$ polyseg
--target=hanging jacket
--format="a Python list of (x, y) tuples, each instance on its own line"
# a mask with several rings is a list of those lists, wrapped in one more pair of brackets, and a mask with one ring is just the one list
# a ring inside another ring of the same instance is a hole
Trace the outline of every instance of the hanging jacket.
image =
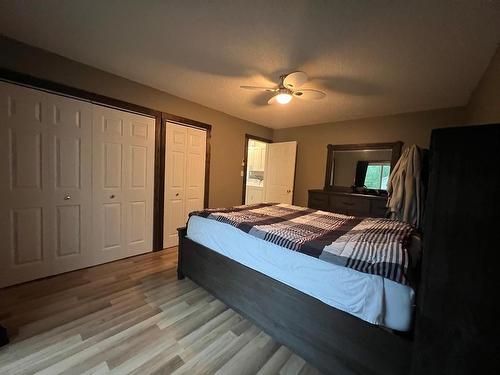
[(390, 213), (390, 217), (396, 219), (409, 223), (419, 228), (422, 222), (423, 196), (421, 173), (422, 166), (421, 151), (418, 146), (414, 145), (404, 150), (402, 155), (391, 172), (388, 182), (387, 189), (389, 195), (387, 205)]

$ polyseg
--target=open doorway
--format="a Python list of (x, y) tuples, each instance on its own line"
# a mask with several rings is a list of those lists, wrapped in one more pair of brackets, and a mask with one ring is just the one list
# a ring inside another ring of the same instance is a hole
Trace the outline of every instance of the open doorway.
[(245, 151), (243, 165), (243, 181), (242, 204), (250, 204), (259, 203), (264, 201), (265, 175), (267, 145), (273, 141), (267, 139), (247, 134), (245, 136)]

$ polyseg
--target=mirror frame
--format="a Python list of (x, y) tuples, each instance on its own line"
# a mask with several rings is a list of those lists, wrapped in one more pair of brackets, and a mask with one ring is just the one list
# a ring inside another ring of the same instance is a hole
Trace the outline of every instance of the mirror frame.
[(329, 144), (327, 146), (327, 158), (325, 174), (325, 179), (324, 190), (333, 191), (352, 191), (351, 187), (346, 187), (334, 186), (334, 171), (335, 167), (334, 162), (334, 151), (347, 151), (364, 150), (368, 149), (372, 150), (391, 149), (392, 152), (391, 157), (391, 171), (393, 170), (400, 157), (403, 144), (400, 140), (395, 142), (379, 143), (351, 144), (343, 144), (339, 145)]

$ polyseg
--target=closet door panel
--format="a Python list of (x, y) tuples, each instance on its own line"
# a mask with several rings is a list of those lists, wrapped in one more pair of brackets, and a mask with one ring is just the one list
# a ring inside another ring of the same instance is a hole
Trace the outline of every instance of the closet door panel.
[(99, 148), (100, 152), (94, 151), (93, 173), (94, 177), (94, 230), (96, 257), (100, 263), (146, 252), (152, 251), (152, 226), (154, 169), (154, 119), (148, 117), (94, 105), (93, 110), (94, 148)]
[(187, 160), (186, 171), (187, 175), (186, 186), (186, 206), (185, 213), (186, 219), (190, 212), (203, 209), (204, 205), (205, 170), (206, 150), (206, 132), (202, 130), (188, 128)]
[(103, 167), (103, 183), (102, 188), (108, 190), (117, 189), (117, 193), (121, 191), (122, 185), (122, 171), (124, 168), (122, 160), (122, 144), (117, 142), (103, 142), (102, 156), (103, 162), (102, 169)]
[(48, 170), (48, 179), (52, 193), (49, 212), (51, 219), (51, 261), (53, 274), (64, 272), (89, 266), (93, 264), (93, 253), (89, 240), (91, 233), (92, 192), (91, 188), (92, 182), (92, 140), (91, 105), (86, 102), (51, 94), (44, 93), (44, 102), (47, 106), (45, 119), (47, 124), (49, 169)]
[(206, 131), (167, 122), (166, 127), (165, 199), (164, 214), (164, 247), (170, 247), (178, 244), (177, 228), (185, 226), (190, 212), (203, 209), (204, 203), (205, 170), (206, 150)]
[(43, 222), (42, 207), (31, 207), (27, 208), (19, 208), (11, 210), (12, 247), (13, 265), (23, 265), (42, 262), (44, 253), (43, 238)]
[(103, 231), (103, 235), (102, 250), (117, 250), (121, 249), (122, 243), (122, 231), (123, 219), (121, 203), (104, 203), (102, 208), (103, 218), (102, 216)]
[(170, 123), (167, 123), (166, 127), (165, 168), (165, 186), (164, 209), (164, 248), (177, 245), (178, 239), (177, 228), (184, 226), (186, 224), (185, 209), (186, 164), (188, 135), (187, 128), (183, 126)]
[(126, 158), (128, 164), (125, 175), (125, 190), (127, 222), (126, 239), (128, 256), (139, 254), (152, 250), (153, 220), (153, 200), (154, 178), (154, 145), (155, 141), (154, 137), (155, 133), (154, 129), (155, 123), (155, 119), (133, 114), (129, 114), (124, 131), (127, 136), (126, 151)]
[(143, 244), (147, 239), (147, 232), (148, 232), (146, 216), (146, 209), (147, 205), (145, 201), (135, 201), (130, 204), (131, 217), (129, 229), (130, 236), (129, 237), (129, 245), (134, 245)]
[(129, 150), (131, 173), (130, 189), (145, 189), (147, 185), (147, 148), (143, 146), (132, 145)]
[(55, 136), (56, 182), (56, 186), (59, 188), (70, 188), (79, 189), (81, 186), (80, 178), (81, 170), (81, 139), (73, 137)]
[(0, 173), (1, 177), (0, 188), (0, 241), (5, 245), (0, 252), (0, 286), (5, 286), (83, 267), (88, 266), (88, 250), (86, 240), (90, 235), (90, 154), (90, 104), (8, 83), (0, 83)]
[(26, 191), (28, 189), (33, 189), (37, 192), (40, 192), (42, 188), (42, 131), (18, 130), (13, 129), (9, 131), (9, 154), (11, 175), (10, 178), (12, 189), (22, 189)]
[(122, 207), (123, 193), (123, 173), (125, 169), (123, 154), (124, 139), (123, 134), (124, 120), (120, 112), (108, 108), (93, 106), (92, 110), (93, 132), (93, 234), (94, 241), (93, 245), (97, 262), (105, 262), (118, 259), (126, 253), (126, 248), (121, 229), (126, 226), (126, 216)]
[(46, 124), (42, 122), (43, 115), (43, 96), (41, 92), (10, 84), (0, 82), (0, 244), (0, 287), (30, 280), (50, 274), (50, 263), (46, 261), (50, 254), (48, 246), (50, 232), (46, 229), (49, 220), (47, 200), (51, 197), (47, 185)]
[(66, 206), (60, 206), (56, 207), (56, 251), (57, 257), (64, 257), (64, 256), (81, 254), (82, 249), (81, 245), (82, 239), (81, 235), (82, 231), (81, 205), (68, 205)]

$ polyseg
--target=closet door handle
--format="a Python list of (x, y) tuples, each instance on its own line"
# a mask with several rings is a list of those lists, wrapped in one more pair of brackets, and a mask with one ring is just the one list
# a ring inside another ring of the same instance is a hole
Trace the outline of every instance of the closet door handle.
[(179, 196), (179, 193), (176, 193), (175, 195), (176, 197)]
[(110, 198), (110, 199), (114, 199), (115, 197), (115, 195), (111, 195)]

